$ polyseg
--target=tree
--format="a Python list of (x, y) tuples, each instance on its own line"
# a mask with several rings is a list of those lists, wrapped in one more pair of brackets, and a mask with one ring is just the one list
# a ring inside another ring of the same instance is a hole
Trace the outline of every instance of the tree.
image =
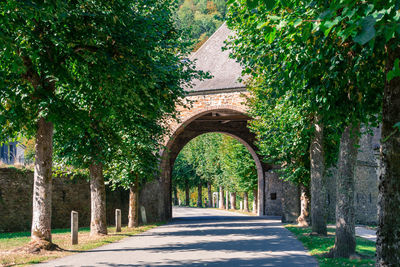
[[(156, 109), (157, 119), (160, 113), (167, 114), (183, 94), (181, 85), (186, 83), (193, 72), (190, 61), (180, 61), (180, 56), (185, 55), (186, 42), (180, 42), (180, 32), (175, 30), (169, 3), (149, 0), (145, 1), (89, 2), (85, 1), (71, 2), (60, 1), (44, 3), (8, 1), (1, 4), (2, 13), (0, 20), (4, 26), (1, 30), (1, 43), (4, 48), (1, 52), (1, 111), (0, 121), (6, 126), (1, 130), (2, 137), (14, 136), (18, 131), (27, 137), (36, 136), (35, 170), (32, 229), (32, 239), (38, 242), (40, 247), (51, 248), (51, 180), (53, 128), (56, 128), (55, 140), (59, 154), (80, 166), (91, 167), (92, 188), (101, 194), (94, 197), (104, 204), (102, 174), (102, 167), (113, 151), (114, 145), (122, 142), (118, 138), (118, 123), (127, 122), (123, 119), (135, 118), (125, 125), (130, 126)], [(105, 229), (104, 222), (101, 231)]]
[(218, 28), (225, 20), (226, 6), (226, 0), (207, 1), (205, 0), (183, 0), (181, 3), (177, 12), (177, 22), (180, 28), (190, 33), (187, 38), (193, 43), (193, 50), (197, 50)]
[(51, 227), (52, 163), (52, 145), (54, 124), (62, 121), (64, 104), (60, 97), (67, 91), (63, 85), (67, 84), (71, 76), (71, 70), (67, 68), (67, 62), (74, 59), (79, 59), (81, 36), (69, 34), (75, 25), (75, 16), (80, 14), (79, 5), (73, 5), (62, 1), (33, 3), (29, 1), (21, 3), (17, 1), (8, 1), (0, 3), (0, 21), (3, 26), (0, 32), (1, 36), (0, 69), (1, 91), (0, 121), (4, 126), (1, 131), (1, 138), (8, 137), (21, 133), (27, 137), (35, 136), (35, 161), (32, 228), (32, 239), (37, 249), (43, 248), (48, 249), (52, 248)]
[(106, 176), (114, 188), (121, 187), (129, 190), (129, 204), (128, 227), (132, 228), (139, 226), (139, 194), (141, 186), (146, 182), (150, 181), (151, 177), (155, 177), (157, 174), (158, 168), (160, 144), (161, 144), (162, 130), (155, 120), (152, 126), (150, 121), (146, 128), (142, 128), (143, 132), (138, 132), (134, 134), (130, 133), (130, 135), (126, 134), (123, 136), (124, 144), (119, 152), (107, 166)]
[[(322, 19), (317, 19), (326, 9), (326, 3), (302, 1), (244, 1), (239, 3), (232, 3), (231, 23), (238, 31), (238, 39), (232, 42), (234, 54), (247, 67), (246, 72), (252, 75), (257, 84), (272, 90), (271, 98), (293, 97), (295, 106), (302, 107), (305, 112), (301, 115), (309, 118), (314, 128), (310, 145), (311, 202), (313, 231), (319, 234), (326, 234), (324, 182), (325, 171), (330, 159), (337, 153), (335, 149), (327, 151), (326, 143), (333, 141), (324, 133), (326, 127), (333, 127), (339, 135), (345, 135), (344, 128), (350, 127), (353, 133), (358, 134), (357, 128), (360, 123), (376, 123), (376, 114), (379, 110), (381, 75), (380, 68), (373, 53), (361, 47), (356, 47), (349, 43), (338, 42), (338, 37), (329, 35), (330, 27), (318, 27)], [(348, 221), (344, 224), (337, 223), (337, 231), (355, 228), (351, 213), (337, 212), (337, 221)], [(339, 168), (349, 168), (342, 171), (343, 176), (339, 177), (354, 185), (353, 172), (354, 164), (339, 164)], [(355, 248), (343, 249), (336, 245), (331, 255), (338, 256), (348, 256), (354, 253)], [(339, 210), (353, 209), (351, 191), (346, 196), (348, 200)], [(351, 160), (342, 156), (339, 160), (347, 160), (354, 163), (356, 154), (347, 152), (343, 153), (352, 156)], [(341, 236), (356, 241), (351, 231)], [(264, 100), (256, 103), (262, 105), (266, 104)], [(357, 138), (352, 138), (353, 144)]]
[[(163, 125), (170, 116), (174, 116), (176, 106), (184, 94), (181, 84), (186, 84), (195, 74), (191, 63), (180, 59), (187, 53), (186, 42), (180, 42), (181, 32), (175, 29), (171, 8), (166, 1), (149, 0), (128, 2), (106, 3), (94, 7), (88, 6), (88, 10), (92, 15), (81, 23), (85, 25), (102, 25), (96, 34), (90, 53), (81, 56), (87, 61), (85, 65), (78, 65), (72, 62), (75, 71), (79, 74), (76, 78), (80, 90), (70, 105), (73, 109), (71, 113), (75, 114), (74, 110), (79, 110), (79, 117), (68, 121), (69, 133), (65, 134), (67, 127), (58, 129), (56, 136), (57, 152), (67, 163), (84, 168), (89, 167), (91, 175), (92, 209), (91, 235), (107, 234), (105, 215), (105, 198), (103, 168), (121, 151), (126, 151), (122, 147), (126, 145), (124, 138), (136, 139), (140, 137), (137, 133), (145, 133), (141, 128), (152, 127), (160, 133), (164, 133), (164, 127), (154, 127), (151, 123)], [(110, 10), (113, 16), (103, 17), (104, 10)], [(138, 174), (136, 170), (132, 177), (137, 178)], [(134, 168), (128, 165), (128, 169)], [(133, 184), (137, 185), (134, 179)]]
[[(324, 20), (321, 24), (330, 29), (331, 33), (339, 37), (342, 42), (351, 41), (374, 54), (380, 59), (384, 59), (385, 63), (384, 72), (386, 76), (382, 103), (383, 107), (381, 157), (379, 187), (379, 224), (377, 234), (377, 266), (395, 266), (400, 264), (400, 256), (398, 252), (400, 244), (400, 220), (397, 214), (400, 212), (400, 193), (398, 189), (400, 182), (400, 145), (399, 141), (400, 129), (400, 104), (400, 70), (399, 66), (400, 48), (398, 27), (400, 20), (397, 1), (354, 2), (350, 1), (332, 1), (325, 13)], [(363, 73), (365, 77), (368, 73)]]
[[(258, 178), (256, 166), (254, 160), (249, 152), (245, 146), (238, 141), (228, 136), (224, 136), (223, 141), (221, 147), (222, 157), (224, 169), (224, 174), (235, 186), (235, 190), (243, 193), (244, 208), (245, 212), (249, 210), (248, 203), (248, 193), (257, 189), (258, 183)], [(236, 205), (232, 204), (233, 208)], [(232, 200), (231, 201), (231, 203), (235, 203)]]

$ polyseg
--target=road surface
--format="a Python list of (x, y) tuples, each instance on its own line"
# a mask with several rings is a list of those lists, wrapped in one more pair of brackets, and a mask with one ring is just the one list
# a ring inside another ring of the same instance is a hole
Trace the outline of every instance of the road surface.
[(246, 266), (318, 266), (316, 260), (306, 252), (303, 246), (289, 231), (282, 227), (279, 218), (263, 218), (243, 215), (231, 212), (211, 209), (184, 208), (180, 207), (173, 210), (174, 219), (169, 223), (133, 237), (130, 237), (113, 244), (103, 246), (96, 249), (69, 256), (35, 266), (114, 266)]

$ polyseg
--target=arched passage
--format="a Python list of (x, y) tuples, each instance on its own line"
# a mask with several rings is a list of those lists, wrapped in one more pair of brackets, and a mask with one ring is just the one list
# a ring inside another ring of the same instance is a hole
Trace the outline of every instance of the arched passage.
[[(229, 106), (220, 106), (216, 107), (209, 107), (205, 109), (190, 113), (172, 132), (171, 137), (167, 140), (165, 148), (162, 153), (160, 169), (161, 171), (157, 186), (154, 182), (153, 186), (147, 189), (154, 192), (148, 192), (144, 195), (154, 195), (155, 190), (160, 201), (151, 201), (152, 205), (147, 205), (146, 209), (148, 214), (153, 214), (158, 213), (157, 217), (163, 220), (167, 220), (172, 218), (172, 192), (171, 179), (172, 169), (176, 158), (183, 147), (192, 139), (202, 134), (216, 132), (226, 134), (233, 137), (242, 143), (248, 149), (256, 163), (258, 176), (258, 215), (264, 215), (265, 192), (264, 187), (264, 173), (271, 167), (262, 162), (256, 152), (255, 141), (255, 135), (249, 131), (247, 124), (250, 118), (241, 107)], [(142, 203), (149, 202), (149, 198), (143, 199)]]
[[(203, 157), (207, 158), (207, 156), (211, 154), (215, 161), (213, 161), (205, 168), (212, 168), (207, 171), (213, 178), (212, 172), (213, 173), (221, 168), (216, 165), (223, 166), (227, 166), (223, 162), (224, 155), (220, 154), (221, 150), (229, 149), (230, 145), (239, 143), (243, 145), (243, 147), (239, 149), (244, 149), (248, 152), (246, 160), (252, 160), (250, 164), (254, 166), (254, 171), (255, 171), (252, 182), (256, 186), (254, 189), (256, 190), (258, 186), (258, 181), (263, 179), (262, 165), (260, 160), (253, 148), (244, 140), (232, 134), (218, 131), (220, 132), (213, 132), (215, 135), (202, 134), (194, 138), (184, 145), (178, 156), (173, 161), (171, 168), (171, 179), (173, 180), (174, 173), (178, 159), (181, 154), (180, 166), (185, 166), (190, 168), (188, 164), (190, 161), (199, 156), (203, 159)], [(182, 191), (185, 185), (184, 180), (189, 179), (190, 180), (194, 178), (197, 183), (198, 179), (192, 176), (182, 178), (186, 175), (182, 173), (180, 177), (175, 186), (179, 186)], [(211, 184), (219, 188), (218, 181), (212, 181)], [(194, 155), (190, 152), (193, 148), (198, 152)], [(208, 191), (208, 196), (210, 200), (212, 199), (211, 195), (211, 191)], [(238, 193), (240, 194), (246, 191), (233, 191), (233, 193)], [(174, 185), (172, 185), (171, 191), (174, 192)], [(252, 189), (247, 189), (246, 192), (253, 191)], [(229, 177), (225, 176), (225, 179), (231, 179)], [(224, 190), (231, 191), (225, 187)], [(259, 194), (256, 194), (256, 201)], [(203, 176), (206, 180), (208, 176)], [(232, 185), (236, 183), (232, 180)], [(198, 183), (190, 184), (193, 186)], [(233, 139), (238, 142), (233, 142), (232, 138)], [(202, 147), (198, 147), (200, 143)], [(189, 146), (189, 150), (185, 149)], [(238, 153), (232, 151), (230, 153)], [(176, 217), (173, 212), (173, 217)], [(207, 189), (211, 190), (211, 187)]]

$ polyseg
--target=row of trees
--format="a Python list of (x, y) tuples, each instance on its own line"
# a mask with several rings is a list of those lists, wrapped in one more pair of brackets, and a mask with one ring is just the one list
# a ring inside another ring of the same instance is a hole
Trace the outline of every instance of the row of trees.
[(257, 185), (258, 177), (255, 162), (251, 155), (245, 146), (235, 139), (229, 136), (217, 133), (208, 133), (200, 136), (192, 140), (182, 149), (175, 162), (172, 176), (172, 180), (174, 191), (174, 199), (177, 199), (177, 189), (185, 191), (185, 205), (189, 205), (189, 193), (191, 188), (197, 187), (198, 191), (198, 195), (197, 206), (202, 206), (202, 191), (203, 187), (207, 187), (208, 196), (207, 199), (209, 208), (212, 204), (212, 197), (213, 188), (219, 190), (219, 208), (225, 208), (224, 197), (225, 199), (224, 190), (229, 191), (231, 195), (231, 206), (236, 208), (236, 193), (242, 194), (245, 212), (249, 210), (249, 194), (257, 197)]
[(357, 154), (357, 146), (362, 126), (371, 127), (382, 123), (382, 134), (378, 240), (377, 245), (377, 265), (382, 266), (395, 266), (400, 264), (399, 246), (400, 242), (400, 201), (399, 180), (400, 174), (400, 137), (400, 70), (399, 1), (318, 1), (278, 0), (272, 1), (243, 0), (229, 2), (228, 24), (238, 35), (229, 44), (234, 56), (245, 68), (244, 73), (251, 76), (250, 86), (252, 94), (249, 100), (252, 114), (256, 119), (251, 123), (252, 130), (257, 134), (261, 153), (267, 156), (270, 163), (281, 165), (283, 178), (296, 182), (311, 191), (311, 215), (312, 230), (317, 234), (326, 235), (325, 196), (325, 180), (329, 167), (336, 165), (338, 169), (336, 215), (336, 234), (335, 245), (329, 255), (335, 257), (348, 257), (355, 253), (354, 184), (354, 170)]
[[(21, 134), (27, 137), (35, 136), (35, 158), (32, 231), (32, 246), (47, 249), (53, 247), (51, 236), (51, 203), (53, 154), (58, 163), (89, 170), (91, 197), (91, 235), (107, 234), (105, 215), (105, 195), (104, 174), (116, 185), (131, 189), (131, 199), (137, 204), (138, 189), (143, 179), (151, 178), (155, 172), (160, 141), (165, 132), (166, 118), (175, 116), (175, 106), (184, 95), (182, 85), (188, 84), (193, 77), (198, 77), (191, 62), (180, 59), (188, 54), (188, 43), (184, 41), (181, 31), (177, 29), (171, 2), (162, 0), (102, 1), (5, 1), (0, 4), (0, 48), (0, 122), (1, 126), (0, 141)], [(130, 226), (137, 226), (137, 208), (130, 211)]]

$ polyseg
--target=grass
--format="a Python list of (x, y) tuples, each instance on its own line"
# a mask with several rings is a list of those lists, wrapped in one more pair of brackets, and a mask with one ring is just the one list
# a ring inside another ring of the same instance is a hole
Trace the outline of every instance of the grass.
[(370, 241), (362, 238), (357, 237), (356, 243), (357, 242), (356, 251), (359, 255), (363, 255), (361, 260), (356, 259), (352, 260), (343, 258), (326, 258), (322, 255), (326, 253), (334, 246), (335, 233), (335, 229), (328, 228), (328, 237), (310, 236), (311, 230), (310, 228), (304, 228), (293, 225), (286, 225), (285, 227), (295, 235), (299, 241), (301, 241), (305, 247), (309, 250), (310, 254), (314, 256), (318, 260), (320, 267), (341, 266), (375, 266), (375, 242)]
[(42, 262), (92, 249), (106, 244), (115, 242), (127, 237), (129, 237), (149, 230), (162, 224), (162, 223), (141, 226), (137, 228), (131, 228), (123, 227), (122, 232), (116, 233), (115, 231), (115, 227), (108, 227), (108, 235), (94, 238), (89, 237), (90, 232), (89, 228), (80, 228), (78, 238), (79, 244), (75, 245), (71, 245), (70, 236), (70, 229), (56, 229), (52, 230), (52, 234), (53, 242), (63, 249), (60, 251), (48, 251), (37, 254), (30, 254), (19, 252), (15, 252), (12, 250), (23, 246), (30, 242), (30, 232), (6, 233), (0, 234), (0, 266), (23, 266)]

